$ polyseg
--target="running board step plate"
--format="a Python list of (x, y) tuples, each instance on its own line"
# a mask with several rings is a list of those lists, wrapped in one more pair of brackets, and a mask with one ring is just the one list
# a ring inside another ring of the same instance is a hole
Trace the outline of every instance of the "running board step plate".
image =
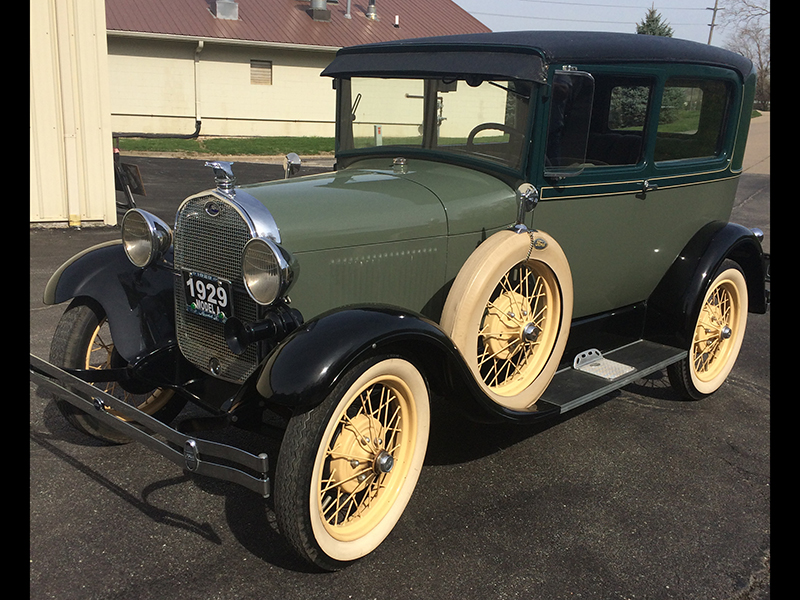
[[(592, 365), (595, 361), (600, 363), (596, 368), (588, 369), (565, 367), (558, 372), (537, 404), (558, 406), (561, 413), (566, 412), (618, 389), (686, 357), (687, 351), (673, 347), (642, 340), (633, 343), (608, 352), (603, 356), (595, 350), (598, 356), (588, 355), (580, 362), (582, 366)], [(595, 370), (617, 375), (612, 379), (596, 375)], [(577, 359), (573, 364), (578, 365)]]
[(617, 362), (604, 357), (597, 349), (591, 349), (577, 355), (573, 362), (573, 368), (582, 372), (590, 374), (604, 379), (608, 381), (614, 381), (627, 374), (636, 371), (634, 367)]

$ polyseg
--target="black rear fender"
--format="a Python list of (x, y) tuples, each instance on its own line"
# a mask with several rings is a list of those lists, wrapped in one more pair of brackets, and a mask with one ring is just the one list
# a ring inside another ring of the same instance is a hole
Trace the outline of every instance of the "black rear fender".
[(749, 312), (763, 314), (767, 309), (765, 289), (765, 264), (760, 242), (753, 232), (745, 227), (734, 223), (714, 222), (705, 226), (693, 237), (672, 265), (647, 302), (647, 317), (645, 329), (645, 338), (679, 347), (686, 347), (692, 338), (695, 319), (706, 291), (724, 261), (732, 260), (740, 266), (746, 278), (749, 300)]

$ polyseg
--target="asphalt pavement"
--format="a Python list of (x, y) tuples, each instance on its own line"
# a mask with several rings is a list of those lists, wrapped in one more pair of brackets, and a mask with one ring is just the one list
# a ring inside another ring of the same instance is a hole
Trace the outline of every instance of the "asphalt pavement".
[[(683, 402), (670, 390), (663, 373), (640, 381), (547, 424), (531, 427), (486, 427), (437, 411), (421, 481), (396, 529), (375, 553), (337, 574), (314, 573), (291, 557), (277, 530), (272, 503), (236, 485), (186, 476), (181, 469), (137, 444), (107, 447), (79, 435), (64, 422), (57, 410), (30, 385), (30, 597), (36, 599), (317, 599), (452, 600), (536, 599), (763, 600), (770, 597), (770, 314), (750, 316), (741, 355), (726, 385), (703, 402)], [(119, 237), (117, 228), (30, 229), (30, 352), (45, 357), (63, 307), (43, 306), (41, 299), (46, 280), (65, 259), (95, 243)], [(200, 159), (125, 157), (140, 166), (149, 195), (138, 203), (172, 223), (176, 207), (185, 196), (212, 186), (213, 176)], [(766, 250), (770, 250), (769, 114), (754, 122), (732, 221), (764, 230)], [(280, 164), (241, 161), (234, 167), (241, 183), (283, 176)], [(225, 440), (277, 456), (277, 442), (263, 443), (243, 432), (231, 431)]]

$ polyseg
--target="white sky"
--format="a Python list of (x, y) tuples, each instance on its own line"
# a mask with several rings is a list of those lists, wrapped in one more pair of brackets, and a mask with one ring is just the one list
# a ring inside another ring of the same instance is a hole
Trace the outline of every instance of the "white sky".
[[(673, 30), (673, 37), (707, 44), (715, 0), (662, 0), (658, 3), (651, 0), (452, 0), (494, 31), (533, 30), (578, 30), (635, 33), (635, 26), (644, 19), (648, 11), (653, 5), (662, 18)], [(719, 27), (715, 27), (711, 45), (722, 46), (725, 41), (725, 32)], [(718, 12), (715, 24), (719, 25), (722, 12)]]

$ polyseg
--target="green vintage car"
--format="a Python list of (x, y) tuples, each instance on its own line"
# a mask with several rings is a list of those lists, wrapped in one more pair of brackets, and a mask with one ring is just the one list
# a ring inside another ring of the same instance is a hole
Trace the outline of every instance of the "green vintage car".
[[(672, 384), (687, 397), (700, 400), (722, 386), (740, 350), (748, 312), (764, 313), (769, 305), (760, 233), (729, 222), (748, 132), (756, 77), (750, 60), (718, 48), (662, 37), (574, 32), (512, 32), (399, 41), (342, 49), (323, 73), (337, 90), (336, 168), (332, 172), (238, 187), (231, 163), (212, 162), (217, 187), (185, 199), (177, 212), (174, 229), (139, 208), (124, 214), (121, 241), (92, 248), (65, 263), (46, 286), (46, 303), (70, 302), (55, 332), (49, 361), (31, 356), (31, 378), (57, 395), (58, 408), (77, 429), (109, 442), (140, 441), (192, 472), (234, 481), (274, 500), (279, 525), (293, 551), (323, 569), (338, 569), (376, 549), (399, 520), (420, 475), (427, 446), (432, 398), (483, 423), (532, 422), (562, 414), (664, 367)], [(268, 458), (167, 426), (189, 400), (227, 424), (267, 432), (280, 424), (282, 441), (274, 472)]]

